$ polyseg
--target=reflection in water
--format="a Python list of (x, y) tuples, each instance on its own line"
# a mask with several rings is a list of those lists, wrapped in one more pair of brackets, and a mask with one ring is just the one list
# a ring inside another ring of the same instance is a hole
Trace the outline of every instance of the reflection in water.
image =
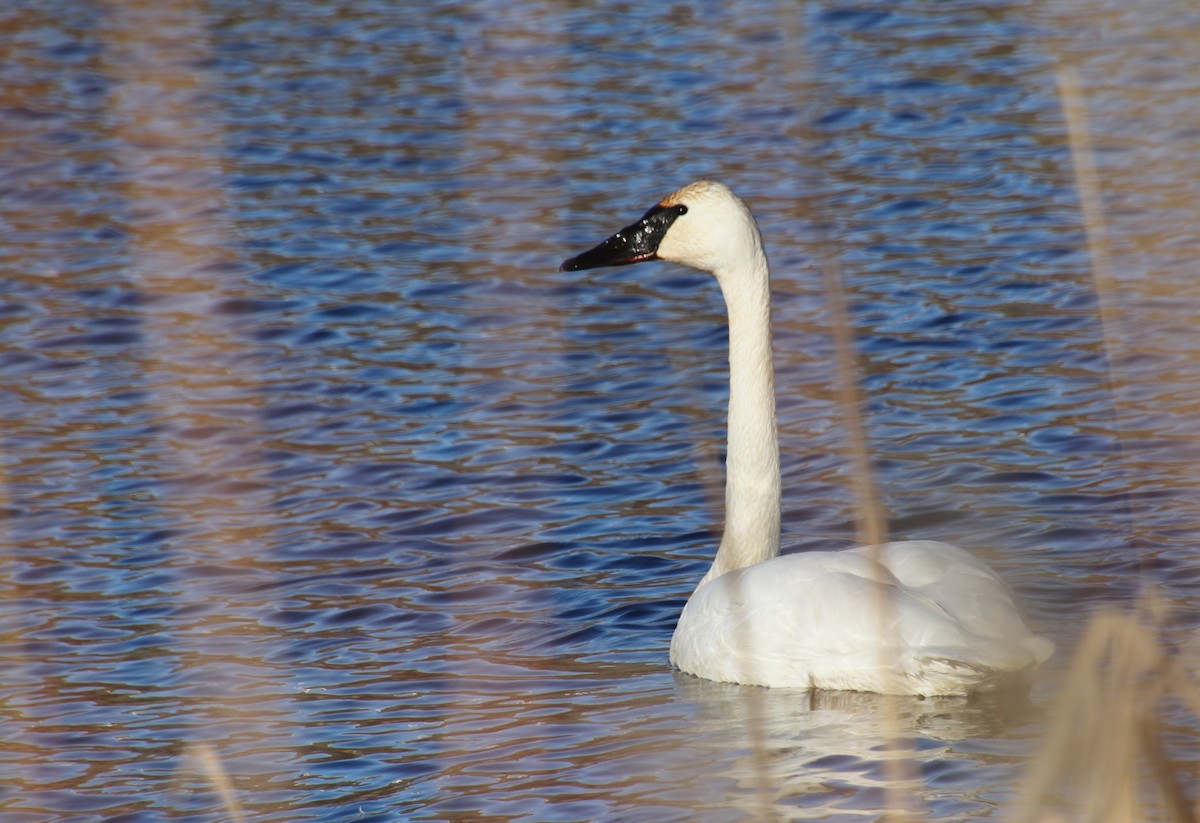
[[(680, 695), (700, 706), (694, 729), (717, 750), (733, 758), (720, 772), (770, 798), (769, 808), (852, 808), (865, 811), (864, 798), (846, 790), (851, 785), (868, 791), (877, 812), (907, 808), (922, 810), (936, 817), (952, 810), (934, 795), (925, 800), (928, 784), (937, 787), (944, 779), (953, 786), (964, 770), (988, 768), (994, 780), (1012, 768), (1001, 763), (988, 767), (954, 750), (963, 741), (1003, 738), (1037, 718), (1024, 692), (1002, 692), (966, 698), (915, 698), (847, 692), (798, 693), (792, 690), (751, 689), (676, 675)], [(961, 788), (953, 804), (959, 813), (972, 806), (976, 815), (987, 807)]]
[[(816, 225), (840, 260), (859, 351), (868, 433), (892, 535), (962, 542), (1004, 573), (1030, 606), (1032, 622), (1069, 650), (1088, 610), (1153, 583), (1181, 610), (1175, 632), (1194, 630), (1196, 571), (1194, 170), (1177, 159), (1197, 155), (1196, 60), (1185, 8), (1023, 7), (806, 8), (753, 0), (728, 6), (447, 3), (407, 10), (390, 3), (71, 3), (54, 0), (0, 9), (6, 82), (0, 88), (2, 446), (0, 612), (1, 815), (7, 820), (227, 820), (349, 819), (716, 820), (873, 817), (904, 803), (940, 819), (982, 819), (1007, 806), (1057, 672), (1035, 685), (1031, 703), (900, 701), (742, 689), (673, 675), (664, 662), (674, 620), (717, 543), (725, 381), (723, 313), (713, 283), (678, 269), (565, 276), (553, 270), (566, 251), (663, 189), (706, 175), (736, 183), (760, 216), (773, 268), (787, 548), (843, 547), (854, 534), (824, 297), (810, 266)], [(1122, 320), (1101, 334), (1051, 67), (1053, 54), (1079, 66), (1099, 167)], [(1163, 720), (1189, 741), (1196, 724), (1181, 713)], [(1122, 396), (1109, 394), (1109, 367), (1126, 370)]]

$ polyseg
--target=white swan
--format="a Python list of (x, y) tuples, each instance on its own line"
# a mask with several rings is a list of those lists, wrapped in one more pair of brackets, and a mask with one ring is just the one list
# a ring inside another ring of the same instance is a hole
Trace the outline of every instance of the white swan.
[(771, 342), (769, 271), (758, 228), (747, 207), (723, 184), (699, 180), (664, 198), (638, 221), (587, 252), (563, 262), (562, 270), (569, 271), (663, 259), (712, 273), (721, 287), (728, 310), (730, 383), (726, 493), (726, 526), (714, 562), (684, 607), (671, 642), (670, 661), (682, 671), (712, 680), (776, 687), (835, 689), (918, 695), (955, 695), (991, 689), (1049, 658), (1054, 644), (1028, 630), (1006, 585), (983, 563), (955, 546), (931, 541), (911, 541), (839, 551), (779, 555), (781, 494)]

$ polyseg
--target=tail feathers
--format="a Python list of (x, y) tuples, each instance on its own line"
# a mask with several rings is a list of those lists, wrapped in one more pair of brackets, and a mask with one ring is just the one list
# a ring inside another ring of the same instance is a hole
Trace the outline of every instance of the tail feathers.
[(976, 692), (989, 691), (1013, 677), (1015, 673), (969, 663), (954, 658), (922, 658), (920, 670), (909, 675), (911, 693), (930, 695), (965, 695)]
[(1030, 636), (1021, 640), (1016, 647), (1008, 646), (1005, 653), (966, 659), (959, 649), (957, 654), (952, 650), (927, 650), (917, 662), (919, 668), (910, 677), (946, 690), (937, 693), (964, 693), (990, 690), (1020, 679), (1024, 674), (1050, 657), (1054, 650), (1054, 643), (1044, 638)]

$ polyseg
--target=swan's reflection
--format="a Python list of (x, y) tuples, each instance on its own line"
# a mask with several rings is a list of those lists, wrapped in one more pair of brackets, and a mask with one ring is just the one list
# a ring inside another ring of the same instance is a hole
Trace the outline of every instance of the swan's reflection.
[[(842, 794), (855, 798), (855, 808), (863, 812), (865, 798), (874, 798), (878, 811), (926, 807), (949, 785), (978, 786), (977, 767), (1016, 769), (1028, 746), (1026, 736), (1014, 732), (1034, 720), (1037, 712), (1023, 688), (964, 697), (915, 697), (841, 691), (808, 691), (747, 687), (715, 682), (676, 672), (675, 685), (680, 698), (695, 705), (697, 733), (711, 744), (715, 759), (723, 759), (724, 776), (752, 789), (760, 802), (810, 808), (836, 806)], [(962, 747), (963, 741), (988, 741)]]

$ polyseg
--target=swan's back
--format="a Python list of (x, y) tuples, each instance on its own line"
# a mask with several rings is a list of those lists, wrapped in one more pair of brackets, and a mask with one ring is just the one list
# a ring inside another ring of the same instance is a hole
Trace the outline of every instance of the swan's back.
[(985, 564), (955, 546), (931, 541), (888, 543), (877, 554), (867, 546), (845, 551), (786, 555), (729, 572), (698, 588), (686, 605), (671, 643), (671, 661), (683, 671), (710, 679), (763, 686), (837, 689), (912, 694), (962, 694), (994, 687), (1045, 660), (1053, 650), (1051, 642), (1030, 634), (1007, 587)]

